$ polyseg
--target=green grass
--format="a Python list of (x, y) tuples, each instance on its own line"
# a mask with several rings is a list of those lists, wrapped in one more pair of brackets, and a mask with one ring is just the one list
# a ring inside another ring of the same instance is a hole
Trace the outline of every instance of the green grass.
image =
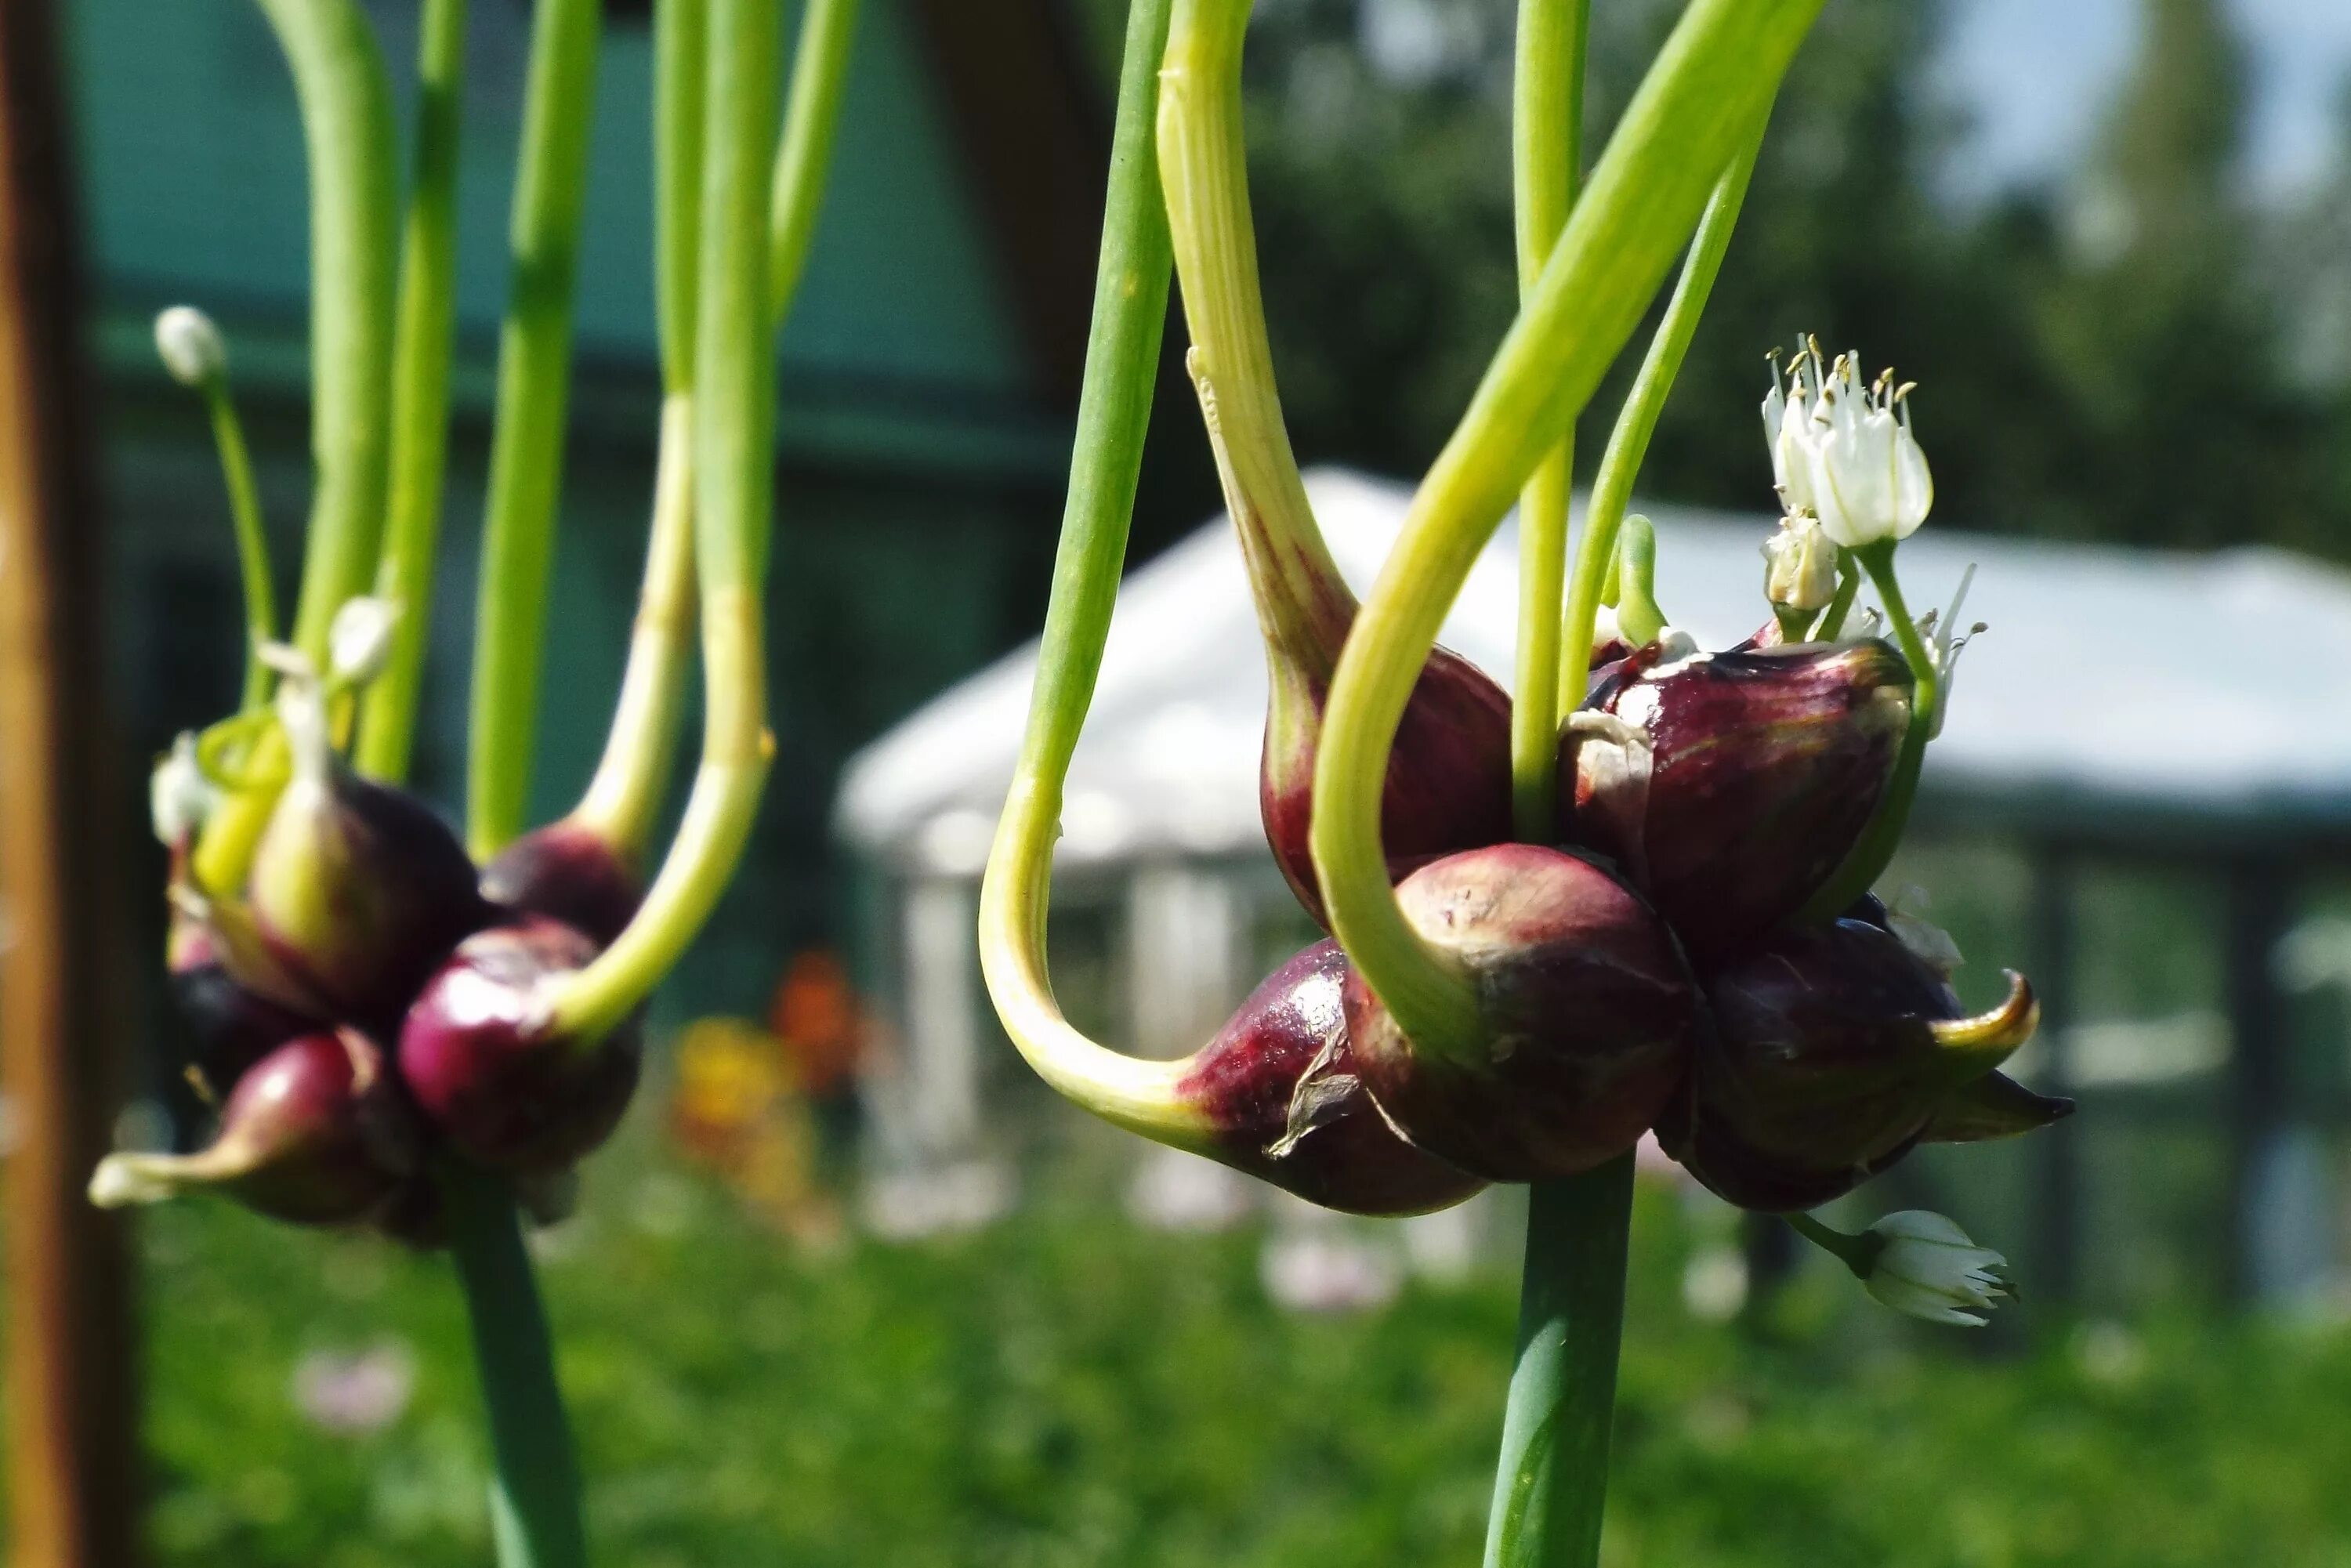
[[(630, 1568), (1101, 1564), (1306, 1568), (1476, 1562), (1515, 1303), (1507, 1279), (1410, 1289), (1394, 1307), (1358, 1317), (1298, 1318), (1269, 1306), (1258, 1280), (1255, 1234), (1167, 1238), (1062, 1203), (973, 1236), (900, 1247), (854, 1239), (826, 1254), (794, 1249), (741, 1216), (724, 1191), (626, 1153), (602, 1168), (545, 1272), (583, 1444), (600, 1561)], [(1918, 1331), (1854, 1304), (1850, 1282), (1815, 1270), (1788, 1296), (1765, 1335), (1694, 1323), (1679, 1303), (1683, 1249), (1707, 1221), (1657, 1193), (1643, 1199), (1607, 1562), (1616, 1565), (1956, 1568), (2351, 1564), (2351, 1333), (2181, 1323), (2140, 1331), (2047, 1327), (2037, 1353), (1993, 1357), (1980, 1336)], [(282, 1232), (223, 1207), (192, 1202), (149, 1215), (143, 1236), (154, 1553), (158, 1563), (349, 1568), (487, 1563), (479, 1438), (455, 1294), (439, 1263), (368, 1242)], [(308, 1426), (288, 1392), (302, 1354), (402, 1340), (420, 1367), (415, 1400), (389, 1430), (356, 1439)]]

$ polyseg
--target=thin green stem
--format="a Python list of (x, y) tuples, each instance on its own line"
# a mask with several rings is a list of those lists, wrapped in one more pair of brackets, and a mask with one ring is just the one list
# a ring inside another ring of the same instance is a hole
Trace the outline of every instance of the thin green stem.
[(367, 591), (374, 570), (385, 495), (397, 183), (389, 83), (373, 30), (354, 0), (257, 0), (288, 58), (300, 107), (308, 159), (311, 204), (311, 340), (314, 497), (292, 640), (323, 667), (329, 626), (344, 600)]
[(664, 391), (672, 395), (691, 392), (696, 332), (707, 55), (707, 0), (659, 0), (654, 14), (655, 287)]
[(1883, 1238), (1873, 1235), (1853, 1235), (1834, 1229), (1804, 1212), (1790, 1212), (1782, 1217), (1797, 1234), (1836, 1259), (1857, 1277), (1865, 1280), (1885, 1245)]
[(1940, 672), (1934, 653), (1910, 615), (1894, 568), (1895, 545), (1890, 539), (1850, 551), (1877, 590), (1890, 628), (1914, 676), (1910, 717), (1893, 771), (1875, 815), (1838, 868), (1799, 914), (1799, 921), (1825, 921), (1839, 915), (1869, 890), (1890, 862), (1908, 820), (1940, 695)]
[(248, 711), (266, 703), (272, 685), (271, 672), (258, 660), (259, 646), (278, 637), (275, 589), (267, 542), (249, 451), (225, 374), (212, 377), (202, 389), (212, 423), (231, 515), (239, 563), (247, 639), (241, 706)]
[[(1517, 490), (1572, 423), (1694, 226), (1719, 174), (1748, 141), (1822, 0), (1757, 5), (1743, 0), (1692, 0), (1631, 103), (1464, 418), (1416, 495), (1398, 540), (1350, 637), (1334, 680), (1315, 777), (1310, 842), (1335, 931), (1363, 976), (1417, 1047), (1444, 1053), (1475, 1048), (1478, 1026), (1475, 988), (1458, 967), (1419, 938), (1404, 918), (1387, 881), (1378, 811), (1387, 754), (1410, 693), (1458, 588)], [(1578, 643), (1572, 622), (1562, 659), (1588, 661), (1588, 632)]]
[(1485, 1568), (1589, 1568), (1597, 1559), (1603, 1520), (1624, 1305), (1635, 1158), (1629, 1152), (1592, 1171), (1536, 1185), (1531, 1188), (1516, 1358), (1505, 1413), (1502, 1444), (1484, 1558)]
[(1837, 586), (1830, 602), (1812, 632), (1813, 640), (1832, 643), (1841, 635), (1857, 593), (1861, 574), (1860, 569), (1850, 551), (1840, 549), (1837, 568)]
[(692, 394), (680, 392), (666, 396), (662, 413), (653, 511), (643, 583), (620, 695), (599, 766), (570, 819), (632, 865), (641, 862), (670, 788), (697, 619), (695, 599), (692, 462), (694, 426)]
[(1174, 1079), (1167, 1063), (1141, 1062), (1106, 1049), (1068, 1024), (1054, 998), (1047, 967), (1046, 925), (1052, 857), (1067, 772), (1091, 703), (1112, 621), (1151, 412), (1174, 262), (1154, 135), (1159, 64), (1170, 29), (1171, 0), (1133, 0), (1128, 15), (1098, 268), (1069, 486), (1028, 720), (1010, 789), (980, 890), (979, 942), (985, 980), (1006, 1030), (1034, 1070), (1055, 1090), (1112, 1121), (1168, 1142), (1184, 1141), (1169, 1107)]
[(621, 936), (553, 1001), (551, 1029), (580, 1042), (599, 1039), (628, 1016), (671, 970), (714, 909), (748, 841), (774, 746), (767, 728), (764, 594), (773, 508), (775, 333), (766, 261), (770, 213), (767, 176), (778, 117), (782, 40), (780, 0), (713, 0), (710, 10), (693, 425), (694, 505), (705, 685), (705, 728), (701, 763), (675, 841), (642, 908)]
[[(1514, 831), (1526, 842), (1548, 842), (1556, 836), (1559, 703), (1555, 685), (1565, 571), (1573, 441), (1573, 427), (1556, 451), (1541, 462), (1520, 497), (1519, 510), (1520, 580), (1511, 737)], [(1581, 136), (1589, 16), (1588, 0), (1520, 0), (1517, 23), (1513, 120), (1514, 195), (1519, 279), (1522, 298), (1534, 289), (1573, 203), (1581, 167)]]
[(1170, 16), (1157, 95), (1157, 163), (1191, 346), (1186, 356), (1250, 580), (1262, 633), (1280, 670), (1318, 683), (1328, 678), (1356, 605), (1316, 524), (1281, 413), (1265, 317), (1247, 180), (1239, 68), (1251, 0), (1176, 0)]
[(769, 304), (780, 329), (801, 277), (821, 206), (848, 78), (847, 61), (854, 33), (860, 0), (807, 0), (793, 59), (793, 70), (772, 182), (768, 267)]
[(577, 256), (587, 173), (601, 0), (538, 0), (535, 12), (510, 231), (512, 281), (501, 342), (477, 601), (474, 680), (468, 733), (467, 840), (477, 859), (488, 859), (520, 830), (526, 814), (535, 741), (537, 702), (562, 467)]
[(499, 1568), (582, 1568), (587, 1560), (577, 1457), (554, 1366), (549, 1330), (513, 1198), (502, 1182), (481, 1173), (451, 1166), (441, 1177), (454, 1263), (464, 1292), (493, 1447), (492, 1516)]
[[(374, 33), (355, 0), (257, 0), (287, 59), (300, 110), (309, 168), (313, 490), (292, 639), (321, 668), (327, 664), (329, 629), (342, 602), (367, 591), (375, 569), (385, 499), (397, 185), (390, 89)], [(201, 884), (223, 890), (240, 885), (277, 797), (275, 784), (235, 793), (207, 820), (193, 862)], [(273, 730), (256, 744), (254, 772), (274, 778), (286, 761), (282, 739)]]
[(1591, 492), (1568, 599), (1558, 676), (1561, 707), (1571, 711), (1582, 704), (1590, 667), (1592, 635), (1604, 587), (1614, 563), (1621, 611), (1624, 591), (1615, 546), (1631, 493), (1662, 410), (1694, 334), (1729, 246), (1751, 176), (1765, 127), (1761, 114), (1709, 196), (1675, 289), (1612, 433)]
[(405, 778), (410, 766), (430, 622), (431, 597), (442, 510), (455, 313), (456, 194), (462, 111), (466, 0), (426, 0), (421, 22), (413, 183), (403, 229), (391, 393), (390, 492), (375, 591), (399, 608), (389, 661), (363, 697), (353, 763), (361, 773), (394, 782)]

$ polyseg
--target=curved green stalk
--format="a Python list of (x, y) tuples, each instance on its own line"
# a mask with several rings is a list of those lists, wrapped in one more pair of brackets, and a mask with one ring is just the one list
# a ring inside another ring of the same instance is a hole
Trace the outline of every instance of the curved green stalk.
[(404, 225), (391, 392), (391, 479), (376, 593), (399, 608), (389, 661), (363, 696), (353, 763), (362, 774), (395, 782), (405, 778), (410, 766), (430, 622), (430, 607), (442, 507), (455, 311), (456, 194), (462, 110), (466, 0), (426, 0), (421, 21), (414, 179)]
[[(1336, 933), (1363, 975), (1417, 1046), (1440, 1052), (1468, 1049), (1477, 1028), (1475, 988), (1455, 964), (1422, 942), (1403, 917), (1389, 885), (1380, 841), (1379, 799), (1386, 755), (1412, 686), (1464, 577), (1526, 476), (1562, 436), (1635, 325), (1724, 168), (1750, 137), (1822, 0), (1693, 0), (1636, 94), (1572, 213), (1536, 290), (1525, 304), (1461, 422), (1416, 496), (1399, 538), (1349, 641), (1333, 685), (1315, 781), (1310, 841)], [(1588, 661), (1589, 640), (1568, 626), (1562, 661)]]
[(1877, 590), (1890, 629), (1910, 668), (1914, 682), (1910, 719), (1886, 792), (1870, 823), (1830, 879), (1798, 915), (1801, 921), (1823, 921), (1839, 915), (1870, 889), (1891, 860), (1909, 815), (1940, 697), (1940, 669), (1909, 612), (1894, 569), (1895, 543), (1891, 539), (1850, 551)]
[(1193, 346), (1184, 360), (1198, 393), (1265, 638), (1311, 679), (1323, 679), (1355, 613), (1355, 602), (1315, 520), (1282, 418), (1258, 277), (1256, 235), (1249, 216), (1248, 154), (1242, 144), (1240, 58), (1251, 0), (1175, 0), (1159, 74), (1158, 164), (1166, 201), (1167, 225)]
[(314, 498), (292, 641), (324, 667), (329, 625), (345, 599), (366, 592), (374, 570), (385, 494), (397, 182), (389, 85), (373, 30), (354, 0), (257, 0), (288, 58), (301, 110), (309, 167), (312, 290), (310, 349), (313, 411)]
[(527, 809), (564, 441), (576, 264), (589, 153), (601, 0), (537, 0), (511, 225), (512, 291), (502, 333), (478, 591), (467, 788), (467, 840), (475, 858), (486, 860), (519, 831)]
[(695, 425), (691, 392), (674, 392), (665, 396), (662, 413), (652, 517), (643, 583), (620, 694), (603, 752), (588, 788), (569, 818), (632, 864), (641, 862), (669, 789), (696, 622), (692, 451)]
[(697, 299), (705, 127), (707, 46), (707, 0), (659, 0), (654, 12), (655, 88), (653, 110), (654, 180), (654, 272), (661, 362), (665, 394), (690, 392), (698, 326)]
[(1635, 1157), (1630, 1152), (1593, 1170), (1531, 1188), (1523, 1289), (1514, 1367), (1505, 1410), (1501, 1453), (1483, 1560), (1487, 1568), (1586, 1568), (1598, 1560), (1623, 1315)]
[(697, 621), (694, 559), (693, 380), (698, 314), (698, 266), (706, 107), (707, 22), (705, 0), (664, 0), (655, 15), (655, 89), (653, 133), (655, 153), (655, 287), (664, 394), (646, 560), (628, 658), (607, 743), (590, 783), (570, 819), (633, 865), (641, 862), (669, 789)]
[(1565, 617), (1559, 676), (1560, 706), (1568, 712), (1582, 705), (1589, 674), (1592, 635), (1605, 579), (1614, 575), (1622, 593), (1621, 563), (1616, 560), (1617, 535), (1656, 424), (1694, 334), (1731, 238), (1751, 176), (1765, 127), (1760, 115), (1750, 134), (1719, 179), (1703, 214), (1677, 283), (1604, 451), (1588, 501)]
[(1654, 528), (1647, 517), (1635, 513), (1622, 522), (1616, 561), (1619, 596), (1616, 607), (1618, 626), (1626, 642), (1637, 646), (1656, 639), (1669, 622), (1657, 601), (1655, 590), (1656, 539)]
[[(375, 568), (385, 496), (397, 183), (390, 90), (374, 33), (354, 0), (256, 0), (287, 56), (299, 106), (309, 168), (313, 497), (291, 639), (322, 668), (332, 617), (347, 599), (366, 592)], [(241, 883), (277, 791), (269, 786), (238, 791), (210, 817), (200, 838), (192, 870), (203, 885), (222, 890)], [(266, 779), (285, 766), (283, 740), (272, 730), (256, 744), (253, 772)]]
[[(1555, 452), (1540, 462), (1519, 500), (1520, 580), (1511, 738), (1514, 829), (1522, 841), (1548, 842), (1557, 836), (1558, 699), (1553, 677), (1559, 664), (1573, 444), (1573, 426)], [(1581, 164), (1581, 136), (1589, 12), (1587, 0), (1520, 0), (1517, 26), (1513, 119), (1515, 213), (1519, 282), (1522, 298), (1533, 290), (1573, 204)]]
[(273, 676), (258, 657), (259, 647), (278, 638), (275, 589), (265, 527), (248, 447), (225, 371), (207, 380), (201, 390), (211, 420), (231, 515), (239, 563), (246, 636), (241, 708), (249, 711), (262, 707), (267, 702)]
[(499, 1568), (584, 1568), (587, 1558), (577, 1457), (553, 1363), (548, 1327), (513, 1198), (502, 1181), (454, 1165), (441, 1176), (454, 1261), (464, 1292), (492, 1441), (495, 1471), (491, 1490), (492, 1520)]
[(711, 0), (706, 78), (707, 101), (693, 415), (694, 506), (705, 686), (705, 728), (702, 759), (676, 839), (639, 913), (618, 940), (559, 994), (551, 1008), (550, 1029), (582, 1043), (600, 1038), (632, 1012), (675, 964), (717, 902), (747, 843), (773, 750), (766, 722), (764, 593), (772, 509), (774, 401), (773, 311), (768, 296), (766, 239), (770, 215), (766, 175), (777, 120), (782, 42), (780, 0)]
[(860, 0), (808, 0), (795, 50), (792, 77), (772, 182), (768, 253), (768, 301), (779, 328), (802, 275), (820, 209), (848, 78), (847, 61), (854, 33)]
[(1046, 914), (1064, 781), (1092, 695), (1113, 615), (1152, 404), (1170, 286), (1172, 253), (1153, 135), (1157, 68), (1168, 33), (1171, 0), (1133, 0), (1128, 17), (1102, 243), (1070, 482), (1029, 717), (1014, 777), (980, 891), (979, 943), (985, 981), (1005, 1028), (1031, 1067), (1056, 1091), (1117, 1124), (1166, 1142), (1186, 1142), (1186, 1121), (1172, 1105), (1176, 1065), (1126, 1058), (1092, 1041), (1067, 1022), (1051, 992), (1046, 948)]

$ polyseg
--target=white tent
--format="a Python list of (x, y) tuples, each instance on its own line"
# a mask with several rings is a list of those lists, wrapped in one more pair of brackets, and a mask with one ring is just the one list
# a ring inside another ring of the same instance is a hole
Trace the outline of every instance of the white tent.
[[(2106, 821), (2151, 811), (2334, 833), (2351, 829), (2351, 572), (2274, 550), (2251, 548), (2199, 557), (1938, 531), (1931, 524), (1901, 549), (1904, 584), (1917, 612), (1946, 601), (1970, 563), (1978, 569), (1964, 613), (1991, 626), (1964, 653), (1947, 729), (1930, 754), (1928, 787), (1945, 800), (2029, 800), (2043, 817), (2060, 811)], [(1079, 862), (1247, 853), (1259, 842), (1255, 780), (1266, 681), (1247, 583), (1228, 524), (1220, 517), (1133, 574), (1123, 585), (1091, 717), (1071, 771), (1062, 854)], [(953, 875), (977, 871), (1014, 764), (1035, 666), (1034, 643), (945, 693), (852, 759), (837, 802), (837, 831), (852, 846), (905, 867)], [(1710, 646), (1736, 641), (1766, 619), (1759, 547), (1775, 527), (1771, 517), (1657, 508), (1659, 598), (1669, 613)], [(1343, 572), (1362, 591), (1373, 581), (1410, 499), (1405, 486), (1328, 468), (1307, 478), (1314, 509)], [(1517, 614), (1516, 530), (1507, 523), (1474, 569), (1445, 627), (1444, 641), (1509, 685)]]

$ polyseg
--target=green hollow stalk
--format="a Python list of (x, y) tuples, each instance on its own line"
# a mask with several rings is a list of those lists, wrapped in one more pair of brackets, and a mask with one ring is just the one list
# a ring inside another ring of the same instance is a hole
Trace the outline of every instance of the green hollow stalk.
[[(1522, 841), (1548, 842), (1556, 837), (1559, 698), (1555, 685), (1564, 590), (1573, 439), (1572, 428), (1556, 450), (1540, 462), (1519, 500), (1520, 593), (1511, 736), (1514, 830)], [(1589, 16), (1588, 0), (1522, 0), (1518, 11), (1512, 124), (1517, 263), (1521, 298), (1532, 292), (1573, 205), (1581, 165), (1581, 136)]]
[(709, 9), (705, 146), (693, 398), (693, 506), (705, 694), (702, 758), (676, 838), (637, 915), (614, 944), (559, 991), (550, 1007), (549, 1030), (583, 1044), (602, 1037), (632, 1013), (674, 965), (716, 905), (748, 840), (774, 748), (766, 718), (764, 588), (769, 549), (774, 453), (774, 310), (768, 295), (769, 167), (778, 107), (782, 43), (780, 0), (712, 0)]
[(1513, 1371), (1505, 1410), (1502, 1447), (1483, 1561), (1487, 1568), (1585, 1568), (1598, 1560), (1623, 1318), (1635, 1156), (1629, 1152), (1589, 1172), (1537, 1184), (1531, 1190), (1521, 1304)]
[(1240, 59), (1251, 0), (1175, 0), (1158, 79), (1156, 151), (1171, 244), (1191, 342), (1186, 358), (1250, 577), (1264, 638), (1285, 653), (1275, 671), (1300, 670), (1317, 684), (1328, 678), (1333, 648), (1343, 640), (1357, 609), (1314, 518), (1280, 406), (1260, 289), (1243, 141)]
[(466, 14), (466, 0), (426, 0), (421, 20), (413, 181), (403, 226), (391, 389), (390, 486), (375, 592), (398, 608), (388, 662), (362, 697), (353, 761), (360, 773), (393, 783), (406, 778), (411, 763), (426, 647), (446, 461), (450, 377), (455, 323), (456, 211)]
[[(1461, 421), (1415, 497), (1399, 538), (1339, 662), (1315, 776), (1310, 843), (1336, 933), (1364, 978), (1419, 1049), (1464, 1054), (1477, 1048), (1477, 991), (1458, 965), (1423, 942), (1405, 920), (1389, 886), (1380, 841), (1379, 786), (1397, 724), (1441, 622), (1477, 555), (1536, 465), (1562, 438), (1691, 232), (1720, 172), (1750, 136), (1822, 0), (1692, 0), (1640, 87), (1570, 215), (1566, 229)], [(1562, 661), (1589, 656), (1569, 626)]]
[(978, 938), (985, 982), (1007, 1031), (1034, 1071), (1059, 1092), (1114, 1123), (1168, 1143), (1206, 1142), (1206, 1124), (1174, 1106), (1175, 1065), (1133, 1059), (1096, 1044), (1067, 1021), (1054, 998), (1048, 970), (1046, 925), (1052, 857), (1067, 773), (1093, 693), (1112, 620), (1149, 423), (1174, 263), (1154, 133), (1159, 66), (1170, 27), (1172, 0), (1133, 0), (1127, 20), (1102, 233), (1071, 474), (1029, 711), (1018, 764), (981, 885)]
[(848, 78), (848, 57), (854, 36), (860, 0), (808, 0), (795, 47), (792, 77), (773, 174), (768, 262), (770, 305), (779, 329), (802, 276), (820, 214)]
[(601, 0), (538, 0), (535, 12), (510, 229), (512, 279), (501, 339), (478, 588), (468, 756), (466, 837), (475, 858), (487, 860), (520, 830), (527, 809), (563, 454), (578, 247), (588, 167)]
[(1835, 917), (1868, 891), (1889, 863), (1899, 842), (1917, 789), (1941, 694), (1941, 673), (1935, 655), (1910, 614), (1895, 570), (1896, 542), (1887, 539), (1850, 551), (1876, 589), (1889, 626), (1909, 666), (1914, 681), (1910, 718), (1894, 769), (1875, 816), (1835, 872), (1799, 914), (1799, 921), (1822, 921)]
[(261, 646), (278, 636), (275, 590), (266, 537), (248, 446), (225, 371), (207, 378), (200, 388), (211, 422), (230, 512), (239, 567), (246, 636), (241, 708), (251, 712), (266, 704), (274, 677), (257, 655)]
[(1623, 593), (1617, 540), (1635, 483), (1667, 396), (1686, 356), (1727, 251), (1750, 181), (1765, 128), (1760, 117), (1748, 138), (1721, 175), (1706, 206), (1675, 288), (1604, 450), (1589, 497), (1567, 604), (1558, 678), (1562, 706), (1569, 711), (1581, 705), (1589, 674), (1592, 635), (1605, 580), (1616, 580)]
[(663, 0), (654, 16), (654, 274), (664, 394), (645, 568), (622, 682), (602, 757), (570, 820), (632, 865), (641, 863), (670, 786), (697, 622), (694, 555), (693, 392), (697, 313), (707, 44), (706, 0)]
[[(393, 120), (388, 81), (373, 30), (355, 0), (256, 0), (287, 57), (300, 112), (309, 173), (311, 298), (310, 337), (313, 495), (291, 640), (323, 668), (331, 621), (345, 600), (366, 592), (376, 566), (386, 482), (397, 210)], [(253, 788), (234, 794), (207, 821), (193, 860), (201, 884), (218, 889), (238, 886), (277, 798), (275, 788)], [(271, 731), (258, 744), (250, 764), (256, 776), (268, 778), (284, 768), (283, 740)]]
[(452, 1258), (465, 1297), (493, 1448), (492, 1523), (499, 1568), (582, 1568), (587, 1560), (580, 1473), (572, 1436), (555, 1373), (549, 1328), (513, 1197), (503, 1180), (452, 1163), (441, 1176)]

